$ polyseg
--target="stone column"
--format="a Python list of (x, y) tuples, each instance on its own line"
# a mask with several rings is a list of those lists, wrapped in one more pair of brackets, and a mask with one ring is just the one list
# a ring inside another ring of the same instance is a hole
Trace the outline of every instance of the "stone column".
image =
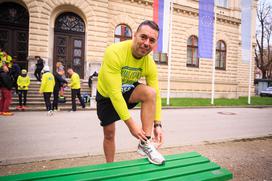
[(95, 100), (97, 88), (97, 77), (93, 77), (92, 80), (91, 94), (90, 107), (92, 108), (96, 108), (96, 101)]
[(34, 79), (35, 78), (34, 73), (34, 72), (36, 68), (36, 61), (34, 56), (29, 56), (28, 59), (28, 75), (29, 77)]

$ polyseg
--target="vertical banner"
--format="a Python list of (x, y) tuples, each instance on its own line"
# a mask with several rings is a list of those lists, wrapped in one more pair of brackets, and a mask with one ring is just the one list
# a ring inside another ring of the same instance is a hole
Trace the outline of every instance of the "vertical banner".
[(154, 0), (153, 3), (153, 19), (159, 26), (160, 30), (157, 48), (154, 50), (155, 52), (166, 53), (168, 52), (169, 32), (169, 23), (170, 5), (170, 0)]
[(242, 9), (241, 18), (241, 29), (242, 47), (242, 61), (243, 63), (247, 63), (250, 61), (251, 57), (251, 19), (252, 17), (251, 12), (252, 0), (241, 0), (241, 11)]
[(169, 31), (168, 38), (169, 36), (168, 45), (168, 70), (167, 87), (167, 102), (166, 102), (169, 107), (170, 103), (170, 86), (171, 76), (172, 56), (172, 35), (173, 19), (174, 4), (174, 0), (169, 0), (171, 1), (170, 4), (170, 18)]
[(214, 23), (214, 0), (199, 0), (199, 31), (198, 29), (199, 37), (199, 49), (198, 54), (199, 52), (199, 58), (205, 58), (212, 59), (213, 57), (213, 43)]
[(248, 64), (249, 64), (249, 69), (248, 88), (248, 104), (251, 104), (251, 97), (252, 77), (252, 47), (251, 22), (252, 15), (251, 12), (252, 0), (241, 0), (241, 28), (242, 48), (242, 62)]

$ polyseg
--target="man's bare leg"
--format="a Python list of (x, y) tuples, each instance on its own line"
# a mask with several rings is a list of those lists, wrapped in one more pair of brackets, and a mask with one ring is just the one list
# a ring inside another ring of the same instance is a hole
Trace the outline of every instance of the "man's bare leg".
[(114, 161), (115, 151), (115, 123), (113, 123), (109, 125), (103, 127), (104, 134), (104, 138), (103, 145), (105, 157), (106, 158), (106, 162), (112, 162)]
[[(152, 134), (153, 125), (155, 117), (156, 105), (156, 93), (154, 89), (148, 86), (140, 84), (134, 90), (129, 100), (131, 103), (140, 101), (142, 103), (141, 108), (141, 114), (142, 128), (147, 138), (150, 139)], [(165, 159), (157, 150), (154, 146), (153, 144), (148, 141), (144, 143), (141, 139), (141, 143), (139, 143), (137, 152), (142, 155), (143, 155), (147, 156), (148, 160), (152, 163), (157, 165), (161, 165), (165, 163)]]
[(141, 102), (141, 114), (142, 128), (144, 132), (145, 132), (147, 137), (151, 137), (154, 119), (155, 119), (156, 99), (156, 93), (154, 89), (148, 86), (141, 84), (134, 89), (134, 90), (130, 97), (129, 101), (130, 103)]

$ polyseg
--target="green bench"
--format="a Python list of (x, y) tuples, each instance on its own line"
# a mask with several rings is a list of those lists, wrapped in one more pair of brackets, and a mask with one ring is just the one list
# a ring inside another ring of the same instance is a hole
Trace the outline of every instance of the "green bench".
[(58, 180), (63, 181), (70, 180), (114, 180), (119, 181), (152, 180), (165, 180), (170, 181), (174, 180), (183, 181), (190, 181), (213, 180), (220, 181), (232, 179), (232, 173), (216, 164), (212, 162), (207, 158), (195, 152), (185, 153), (165, 156), (166, 160), (165, 164), (161, 166), (150, 164), (146, 158), (141, 159), (102, 164), (78, 167), (54, 170), (14, 175), (0, 177), (0, 181), (31, 180)]

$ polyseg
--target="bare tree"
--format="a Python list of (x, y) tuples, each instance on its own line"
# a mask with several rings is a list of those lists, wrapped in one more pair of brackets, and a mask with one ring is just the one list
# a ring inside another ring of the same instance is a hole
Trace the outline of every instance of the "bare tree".
[(259, 26), (257, 29), (257, 33), (256, 38), (257, 46), (255, 49), (255, 56), (256, 66), (261, 70), (262, 74), (262, 78), (267, 79), (267, 78), (272, 79), (272, 56), (271, 47), (272, 29), (272, 6), (265, 1), (261, 1), (259, 5), (257, 11), (257, 18)]

